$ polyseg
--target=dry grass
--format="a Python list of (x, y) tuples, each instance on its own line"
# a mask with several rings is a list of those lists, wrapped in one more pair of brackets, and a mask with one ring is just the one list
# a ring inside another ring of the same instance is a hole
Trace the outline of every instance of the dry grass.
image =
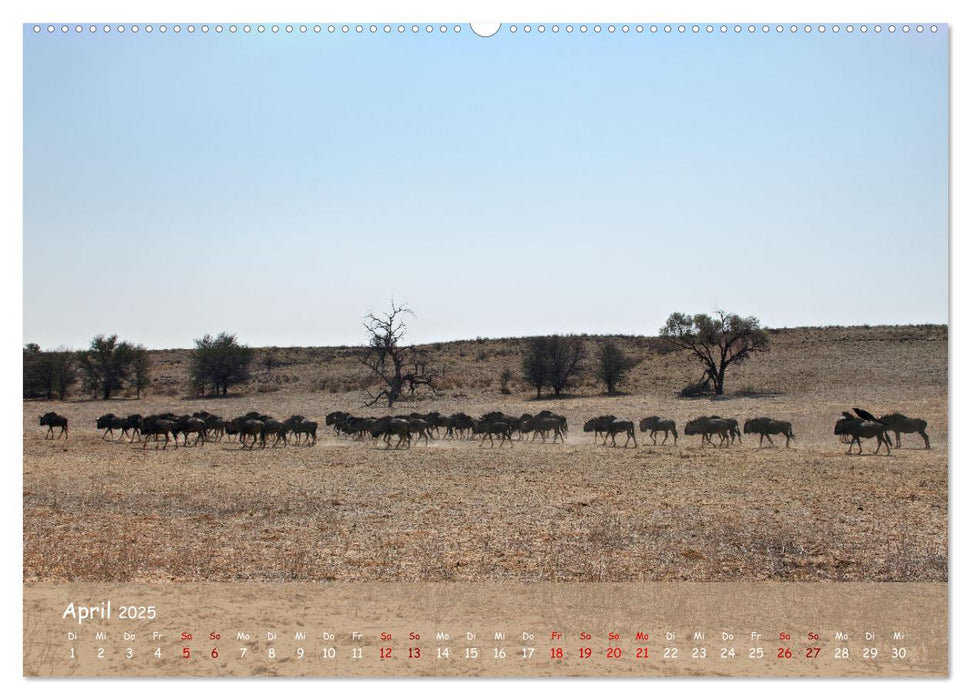
[[(227, 416), (253, 409), (281, 416), (297, 412), (319, 419), (336, 408), (361, 412), (362, 375), (346, 350), (321, 348), (274, 350), (275, 367), (259, 369), (246, 395), (217, 400), (183, 400), (184, 350), (156, 354), (156, 384), (170, 389), (140, 401), (24, 403), (24, 579), (28, 581), (682, 581), (947, 581), (947, 328), (901, 328), (801, 329), (773, 333), (773, 351), (733, 373), (728, 388), (747, 391), (721, 400), (678, 400), (675, 391), (699, 373), (680, 353), (659, 353), (655, 338), (623, 338), (629, 352), (643, 358), (623, 396), (605, 398), (592, 385), (578, 387), (579, 397), (541, 405), (566, 414), (572, 428), (566, 445), (516, 443), (512, 449), (445, 440), (407, 450), (392, 451), (322, 432), (318, 446), (244, 452), (231, 442), (162, 451), (100, 440), (93, 421), (101, 413), (210, 410)], [(701, 448), (694, 439), (660, 447), (622, 449), (597, 446), (580, 429), (583, 419), (606, 412), (632, 418), (656, 413), (683, 420), (706, 412), (740, 418), (768, 415), (794, 422), (796, 448), (759, 448), (750, 440), (729, 449)], [(454, 386), (446, 395), (401, 410), (536, 412), (538, 406), (522, 386), (509, 397), (498, 394), (501, 369), (517, 365), (519, 341), (472, 341), (428, 347)], [(919, 450), (913, 435), (890, 456), (848, 456), (831, 434), (838, 413), (856, 404), (877, 412), (898, 410), (927, 419), (934, 450)], [(35, 417), (53, 409), (71, 418), (71, 440), (45, 441)]]

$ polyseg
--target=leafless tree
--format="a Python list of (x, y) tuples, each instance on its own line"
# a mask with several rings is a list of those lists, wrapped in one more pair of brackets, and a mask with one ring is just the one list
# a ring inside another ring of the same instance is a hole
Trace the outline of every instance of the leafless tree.
[(386, 400), (390, 409), (406, 392), (413, 396), (425, 390), (438, 395), (436, 384), (441, 373), (430, 365), (422, 352), (415, 347), (403, 345), (402, 340), (407, 330), (405, 316), (415, 316), (414, 312), (405, 305), (397, 305), (392, 299), (390, 312), (378, 315), (370, 311), (365, 318), (364, 323), (369, 342), (359, 355), (359, 361), (369, 369), (379, 381), (380, 389), (376, 392), (368, 392), (368, 399), (364, 404), (371, 406)]

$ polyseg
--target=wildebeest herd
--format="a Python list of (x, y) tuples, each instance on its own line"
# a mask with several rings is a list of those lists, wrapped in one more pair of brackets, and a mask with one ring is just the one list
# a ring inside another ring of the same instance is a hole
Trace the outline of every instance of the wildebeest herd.
[[(326, 423), (336, 433), (358, 439), (382, 440), (386, 448), (410, 447), (415, 442), (443, 439), (478, 439), (481, 447), (488, 438), (491, 446), (508, 444), (512, 447), (514, 438), (519, 440), (565, 442), (568, 426), (566, 417), (547, 410), (534, 415), (511, 416), (497, 411), (475, 418), (461, 412), (447, 415), (436, 412), (363, 418), (339, 410), (326, 415)], [(145, 416), (134, 414), (124, 417), (108, 413), (95, 420), (104, 440), (120, 432), (118, 439), (142, 440), (143, 450), (151, 439), (157, 450), (161, 439), (163, 451), (171, 441), (178, 448), (180, 435), (184, 446), (188, 446), (190, 437), (194, 437), (193, 446), (227, 438), (237, 440), (244, 449), (264, 448), (290, 444), (311, 446), (316, 444), (318, 423), (298, 414), (282, 421), (256, 411), (227, 420), (206, 411), (199, 411), (190, 415), (160, 414)], [(834, 434), (849, 445), (848, 454), (857, 446), (857, 454), (862, 453), (862, 439), (877, 439), (876, 454), (884, 447), (890, 453), (892, 432), (899, 449), (901, 433), (917, 433), (923, 438), (925, 450), (930, 448), (926, 421), (894, 413), (877, 418), (864, 409), (854, 408), (852, 413), (845, 411), (835, 425)], [(702, 445), (715, 445), (712, 438), (719, 436), (718, 447), (727, 447), (742, 440), (742, 433), (759, 435), (759, 447), (767, 440), (773, 446), (772, 435), (784, 436), (787, 448), (795, 438), (791, 422), (762, 417), (746, 420), (740, 432), (738, 420), (715, 415), (698, 417), (685, 423), (683, 431), (686, 436), (700, 435)], [(594, 443), (601, 437), (604, 447), (609, 439), (615, 448), (617, 435), (626, 437), (623, 447), (637, 443), (633, 421), (605, 415), (587, 421), (582, 430), (594, 433)], [(649, 433), (653, 445), (657, 445), (658, 434), (664, 432), (663, 446), (671, 435), (676, 446), (679, 435), (674, 420), (652, 416), (639, 420), (640, 433)], [(45, 439), (68, 438), (68, 418), (53, 412), (39, 416), (40, 425), (48, 428)]]
[(414, 436), (416, 441), (434, 439), (474, 439), (480, 436), (480, 447), (488, 438), (490, 445), (495, 446), (495, 438), (499, 438), (499, 447), (508, 442), (511, 448), (514, 435), (523, 440), (528, 435), (533, 442), (538, 435), (544, 443), (550, 436), (555, 444), (557, 437), (563, 443), (568, 430), (567, 419), (563, 416), (545, 410), (536, 415), (527, 414), (517, 417), (496, 411), (488, 413), (477, 419), (461, 412), (447, 415), (436, 412), (377, 417), (360, 417), (339, 410), (326, 415), (326, 424), (332, 427), (335, 432), (361, 439), (368, 437), (375, 439), (382, 438), (387, 448), (391, 447), (391, 438), (398, 437), (394, 447), (410, 446)]
[[(300, 415), (294, 415), (282, 421), (258, 412), (253, 412), (228, 420), (206, 411), (199, 411), (189, 415), (179, 415), (168, 413), (145, 416), (134, 414), (124, 417), (108, 413), (96, 419), (96, 429), (103, 430), (102, 439), (114, 437), (114, 430), (121, 431), (118, 440), (128, 437), (130, 442), (140, 439), (145, 449), (151, 438), (157, 449), (160, 439), (164, 439), (162, 449), (166, 448), (171, 440), (175, 447), (179, 447), (179, 436), (182, 435), (182, 446), (188, 446), (190, 436), (194, 436), (193, 446), (208, 442), (221, 442), (226, 435), (238, 440), (243, 448), (253, 449), (258, 442), (261, 448), (267, 446), (268, 439), (273, 438), (272, 448), (281, 444), (315, 445), (318, 424)], [(41, 416), (41, 425), (45, 425), (44, 419), (53, 414)], [(66, 432), (67, 419), (60, 416), (64, 422)]]

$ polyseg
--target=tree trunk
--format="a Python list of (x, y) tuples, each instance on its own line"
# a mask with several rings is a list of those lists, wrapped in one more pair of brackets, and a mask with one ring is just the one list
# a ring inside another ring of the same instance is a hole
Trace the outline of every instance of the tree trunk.
[(726, 367), (724, 365), (720, 367), (716, 377), (715, 378), (715, 395), (723, 395), (724, 391), (723, 387)]

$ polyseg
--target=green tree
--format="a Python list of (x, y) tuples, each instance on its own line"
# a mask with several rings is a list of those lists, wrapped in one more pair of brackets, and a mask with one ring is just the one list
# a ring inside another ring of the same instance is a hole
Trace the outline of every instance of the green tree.
[(636, 365), (636, 361), (629, 358), (615, 341), (608, 338), (599, 348), (597, 363), (597, 378), (606, 385), (608, 394), (615, 394), (616, 386), (624, 380), (628, 371)]
[(550, 386), (557, 397), (573, 384), (577, 375), (582, 371), (585, 352), (582, 339), (576, 336), (551, 335), (531, 338), (523, 362), (523, 375), (525, 380), (537, 390), (537, 398), (541, 397), (543, 386)]
[(690, 351), (703, 367), (702, 381), (711, 387), (716, 395), (724, 394), (725, 371), (733, 364), (740, 364), (754, 354), (769, 350), (769, 338), (756, 317), (743, 317), (718, 310), (713, 317), (706, 314), (689, 315), (681, 313), (672, 313), (659, 334), (675, 347)]
[(139, 344), (132, 347), (131, 372), (131, 377), (130, 386), (136, 390), (136, 398), (140, 398), (142, 393), (149, 385), (151, 381), (151, 364), (147, 350), (143, 345)]
[(98, 335), (92, 341), (88, 350), (79, 351), (76, 356), (84, 389), (96, 397), (100, 396), (104, 400), (110, 399), (112, 393), (121, 389), (127, 380), (131, 367), (133, 346), (126, 341), (119, 342), (116, 335)]
[(53, 351), (42, 351), (36, 343), (28, 343), (23, 350), (23, 398), (42, 398), (63, 400), (77, 378), (74, 353), (64, 347)]
[(193, 386), (200, 394), (209, 388), (212, 395), (226, 395), (230, 386), (245, 382), (249, 377), (249, 368), (254, 352), (248, 347), (239, 343), (235, 335), (222, 332), (217, 336), (206, 335), (202, 338), (194, 340), (195, 348), (190, 354), (190, 379)]

